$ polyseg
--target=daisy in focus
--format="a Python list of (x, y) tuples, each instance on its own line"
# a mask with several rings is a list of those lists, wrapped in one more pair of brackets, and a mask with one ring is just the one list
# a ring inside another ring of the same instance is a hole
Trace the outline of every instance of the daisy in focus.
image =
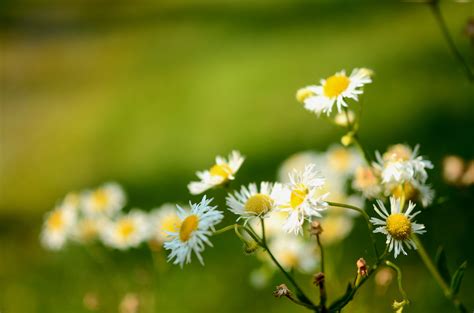
[(171, 238), (169, 234), (178, 231), (180, 227), (181, 221), (179, 217), (177, 212), (176, 205), (172, 204), (164, 204), (159, 208), (154, 210), (150, 213), (151, 219), (151, 225), (152, 237), (155, 241), (159, 243), (163, 243)]
[(190, 193), (194, 195), (200, 194), (207, 190), (224, 184), (231, 180), (235, 180), (235, 176), (234, 176), (241, 166), (245, 158), (237, 151), (232, 151), (227, 159), (217, 155), (215, 164), (208, 170), (202, 171), (198, 171), (196, 174), (201, 181), (195, 181), (188, 184), (188, 188)]
[(42, 244), (45, 248), (52, 250), (58, 250), (62, 248), (67, 241), (73, 229), (76, 222), (76, 213), (70, 206), (62, 204), (47, 214), (43, 226), (42, 231), (40, 236)]
[(116, 249), (125, 250), (133, 247), (137, 247), (149, 237), (149, 226), (147, 220), (147, 215), (143, 212), (135, 209), (124, 215), (119, 216), (115, 221), (107, 221), (102, 233), (102, 240), (106, 245)]
[(98, 216), (102, 215), (111, 216), (115, 214), (121, 210), (125, 206), (126, 200), (126, 196), (124, 191), (120, 185), (116, 183), (110, 182), (111, 183), (106, 183), (94, 190), (90, 191), (86, 191), (83, 196), (82, 202), (82, 206), (85, 214), (89, 216)]
[(259, 187), (255, 183), (251, 183), (248, 187), (242, 185), (240, 192), (237, 191), (232, 194), (229, 194), (226, 199), (226, 203), (230, 211), (237, 215), (240, 215), (239, 219), (243, 218), (247, 220), (253, 217), (264, 217), (278, 205), (275, 199), (282, 188), (281, 184), (274, 184), (267, 182), (262, 182)]
[(348, 107), (346, 100), (351, 99), (358, 101), (358, 96), (363, 93), (362, 88), (365, 85), (372, 82), (371, 77), (373, 73), (372, 71), (364, 68), (359, 69), (355, 68), (352, 72), (350, 76), (347, 76), (345, 71), (343, 70), (326, 79), (322, 79), (319, 85), (314, 85), (305, 87), (297, 91), (297, 100), (304, 103), (306, 109), (315, 113), (319, 116), (322, 112), (330, 116), (335, 103), (338, 112), (341, 112), (343, 107)]
[(182, 268), (185, 263), (190, 263), (193, 250), (201, 264), (204, 264), (201, 254), (204, 250), (206, 245), (213, 246), (208, 238), (215, 230), (214, 226), (221, 222), (223, 218), (223, 213), (217, 210), (215, 206), (210, 206), (212, 199), (207, 199), (205, 195), (200, 202), (196, 204), (190, 203), (191, 211), (186, 211), (177, 205), (180, 224), (178, 231), (169, 233), (170, 239), (164, 243), (165, 249), (170, 250), (168, 261), (174, 260), (172, 264), (179, 264)]
[(387, 236), (386, 244), (387, 244), (391, 253), (393, 250), (395, 259), (400, 253), (407, 254), (403, 247), (404, 245), (409, 249), (416, 249), (416, 246), (414, 242), (411, 238), (411, 234), (422, 234), (426, 232), (424, 224), (419, 224), (413, 221), (414, 217), (421, 212), (414, 212), (415, 204), (410, 201), (407, 210), (403, 213), (401, 206), (400, 199), (392, 197), (390, 199), (390, 214), (386, 209), (382, 201), (378, 200), (376, 201), (378, 206), (374, 205), (374, 211), (383, 219), (372, 217), (370, 220), (373, 225), (376, 226), (374, 233), (381, 233)]
[(322, 200), (329, 194), (316, 196), (317, 191), (324, 186), (325, 180), (316, 169), (314, 164), (307, 164), (302, 172), (295, 170), (289, 174), (290, 183), (278, 193), (276, 201), (280, 203), (279, 208), (283, 211), (288, 212), (288, 218), (283, 226), (283, 230), (289, 233), (293, 233), (297, 235), (303, 233), (303, 224), (305, 220), (311, 221), (311, 217), (321, 217), (320, 211), (325, 209), (328, 204)]

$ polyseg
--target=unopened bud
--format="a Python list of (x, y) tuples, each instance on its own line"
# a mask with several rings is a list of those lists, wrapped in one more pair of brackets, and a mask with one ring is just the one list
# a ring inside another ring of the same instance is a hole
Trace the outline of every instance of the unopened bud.
[(315, 220), (311, 222), (310, 230), (310, 234), (315, 236), (319, 236), (323, 231), (323, 229), (320, 222), (316, 220)]
[(287, 297), (291, 297), (291, 292), (285, 284), (281, 284), (277, 286), (275, 291), (273, 293), (274, 296), (278, 298), (280, 298), (284, 296)]
[(358, 270), (358, 274), (361, 276), (366, 276), (368, 273), (368, 268), (365, 259), (361, 258), (359, 258), (356, 263)]
[(324, 273), (321, 272), (314, 275), (313, 283), (317, 286), (322, 286), (320, 285), (324, 284), (325, 277)]
[(348, 146), (354, 142), (353, 134), (351, 133), (349, 133), (345, 135), (341, 138), (341, 141), (342, 145), (347, 146)]

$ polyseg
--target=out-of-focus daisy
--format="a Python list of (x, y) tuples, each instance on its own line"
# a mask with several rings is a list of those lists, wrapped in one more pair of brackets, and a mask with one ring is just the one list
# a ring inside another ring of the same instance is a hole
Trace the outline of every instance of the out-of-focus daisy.
[(319, 262), (316, 246), (310, 241), (305, 241), (302, 237), (285, 234), (277, 237), (269, 243), (269, 249), (281, 265), (288, 270), (295, 269), (305, 273), (310, 273), (314, 271)]
[(358, 166), (355, 172), (354, 179), (352, 183), (352, 187), (356, 190), (361, 191), (365, 198), (371, 199), (379, 196), (382, 191), (382, 188), (380, 180), (374, 169), (372, 167), (364, 166)]
[(151, 226), (152, 238), (158, 242), (158, 243), (162, 243), (170, 239), (170, 233), (178, 232), (180, 225), (181, 221), (179, 217), (177, 212), (176, 205), (172, 204), (164, 204), (159, 208), (154, 210), (150, 213), (151, 219)]
[(407, 254), (403, 246), (404, 245), (410, 249), (416, 249), (416, 244), (411, 238), (411, 234), (422, 234), (426, 232), (424, 224), (419, 224), (413, 221), (414, 217), (421, 212), (414, 212), (415, 204), (410, 201), (407, 209), (404, 213), (402, 210), (400, 200), (392, 197), (390, 199), (390, 214), (386, 209), (382, 201), (377, 200), (377, 205), (379, 206), (374, 205), (374, 210), (382, 219), (372, 217), (370, 220), (373, 225), (377, 226), (373, 233), (381, 233), (387, 236), (386, 244), (389, 246), (389, 252), (394, 251), (395, 259), (400, 253)]
[(208, 170), (202, 171), (198, 171), (196, 174), (200, 180), (200, 181), (191, 182), (188, 186), (190, 193), (196, 195), (202, 193), (207, 190), (220, 185), (224, 184), (229, 181), (234, 179), (234, 176), (241, 166), (245, 158), (237, 151), (232, 151), (227, 160), (220, 156), (216, 156), (216, 163)]
[[(358, 96), (363, 93), (362, 88), (364, 85), (372, 82), (370, 70), (364, 69), (354, 69), (349, 77), (344, 70), (339, 72), (334, 75), (322, 80), (320, 85), (316, 86), (309, 86), (302, 89), (306, 91), (305, 96), (300, 96), (299, 99), (303, 100), (306, 109), (319, 115), (322, 113), (329, 115), (332, 111), (334, 104), (336, 104), (338, 112), (341, 112), (343, 107), (348, 107), (346, 100), (351, 99), (358, 101)], [(300, 95), (303, 95), (303, 91), (299, 91)]]
[(334, 119), (334, 123), (339, 126), (343, 127), (347, 127), (355, 122), (355, 118), (356, 118), (355, 114), (352, 110), (348, 110), (346, 114), (346, 112), (340, 112), (335, 115)]
[(377, 162), (373, 163), (374, 168), (380, 171), (383, 183), (402, 183), (414, 180), (424, 183), (428, 176), (426, 169), (432, 169), (433, 165), (429, 160), (425, 160), (422, 156), (418, 156), (418, 152), (419, 146), (417, 146), (412, 150), (408, 145), (398, 144), (391, 147), (381, 157), (380, 153), (376, 152)]
[(277, 201), (280, 205), (279, 206), (282, 211), (288, 212), (288, 218), (282, 228), (287, 232), (291, 232), (295, 234), (301, 234), (304, 220), (309, 220), (313, 217), (321, 217), (320, 211), (324, 210), (328, 204), (322, 200), (328, 195), (315, 196), (316, 191), (324, 186), (325, 180), (315, 168), (315, 164), (307, 164), (303, 172), (295, 171), (289, 174), (290, 182), (286, 188), (282, 188), (280, 192), (276, 196)]
[(330, 214), (325, 215), (321, 222), (322, 227), (323, 231), (321, 235), (321, 240), (324, 245), (332, 245), (339, 242), (348, 236), (352, 229), (354, 224), (353, 219), (349, 216), (341, 214)]
[(235, 214), (240, 215), (240, 218), (248, 219), (254, 217), (263, 217), (277, 206), (277, 203), (275, 199), (280, 192), (282, 187), (281, 184), (274, 184), (267, 182), (262, 182), (259, 189), (255, 183), (251, 183), (248, 187), (242, 185), (240, 192), (237, 191), (227, 196), (226, 201), (229, 210)]
[(173, 263), (178, 264), (182, 267), (185, 263), (191, 263), (191, 256), (193, 251), (201, 263), (204, 264), (201, 254), (205, 248), (205, 244), (212, 246), (208, 238), (214, 230), (214, 226), (222, 221), (223, 217), (223, 213), (217, 210), (215, 206), (210, 206), (212, 199), (207, 199), (205, 195), (200, 202), (196, 204), (190, 203), (191, 211), (186, 211), (178, 206), (178, 215), (180, 219), (180, 226), (178, 231), (169, 233), (171, 239), (164, 243), (164, 248), (171, 251), (168, 257), (169, 262), (174, 259)]
[(121, 210), (125, 205), (126, 201), (126, 197), (125, 193), (120, 185), (116, 183), (110, 182), (112, 183), (106, 183), (94, 190), (90, 191), (86, 191), (83, 196), (82, 203), (83, 208), (86, 215), (91, 216), (98, 216), (103, 215), (112, 216)]
[(105, 244), (116, 249), (124, 250), (132, 247), (136, 247), (149, 238), (149, 228), (147, 216), (144, 212), (135, 209), (126, 214), (119, 216), (113, 221), (108, 221), (104, 228), (102, 235), (102, 238)]
[(104, 218), (96, 217), (84, 217), (79, 219), (74, 227), (73, 233), (72, 235), (75, 240), (81, 243), (87, 243), (93, 241), (98, 238), (102, 229), (106, 225), (106, 221)]
[(321, 170), (321, 164), (325, 161), (325, 157), (320, 153), (313, 151), (303, 151), (294, 154), (288, 157), (281, 165), (278, 171), (278, 181), (285, 183), (290, 183), (290, 178), (289, 174), (295, 170), (300, 171), (304, 171), (306, 164), (318, 164), (318, 170)]
[(44, 247), (51, 250), (58, 250), (62, 248), (66, 242), (73, 229), (74, 225), (76, 221), (76, 212), (68, 206), (64, 206), (60, 205), (60, 206), (56, 208), (47, 214), (44, 222), (41, 234), (41, 241)]
[(363, 163), (360, 155), (355, 149), (351, 148), (347, 148), (340, 145), (333, 145), (328, 148), (326, 153), (327, 163), (331, 170), (338, 174), (346, 176), (353, 173), (355, 169)]

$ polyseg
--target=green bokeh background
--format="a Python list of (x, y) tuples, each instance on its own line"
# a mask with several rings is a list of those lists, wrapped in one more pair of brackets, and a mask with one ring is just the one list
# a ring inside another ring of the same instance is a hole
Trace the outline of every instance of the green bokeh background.
[[(229, 234), (214, 239), (215, 247), (205, 252), (206, 267), (195, 263), (182, 270), (159, 261), (158, 279), (153, 287), (150, 258), (145, 248), (126, 253), (71, 246), (58, 254), (42, 250), (38, 240), (43, 215), (63, 194), (114, 179), (126, 188), (131, 204), (148, 210), (165, 202), (198, 200), (188, 194), (186, 186), (197, 170), (210, 166), (214, 156), (238, 149), (248, 157), (238, 177), (238, 183), (275, 179), (277, 166), (291, 153), (309, 149), (323, 150), (343, 134), (324, 120), (318, 119), (294, 100), (295, 90), (343, 68), (366, 66), (375, 70), (374, 83), (365, 89), (361, 139), (370, 151), (396, 143), (421, 144), (421, 151), (436, 164), (430, 180), (443, 201), (424, 211), (420, 218), (429, 231), (422, 239), (433, 256), (438, 245), (445, 245), (452, 270), (466, 259), (473, 265), (474, 189), (447, 187), (440, 178), (441, 160), (447, 154), (457, 154), (469, 159), (474, 157), (474, 89), (449, 51), (427, 5), (392, 1), (310, 1), (300, 0), (236, 1), (198, 0), (136, 1), (4, 1), (0, 5), (1, 70), (0, 155), (0, 313), (46, 312), (88, 312), (82, 302), (86, 292), (98, 293), (101, 312), (117, 312), (119, 298), (129, 291), (140, 294), (143, 312), (150, 312), (150, 294), (156, 291), (156, 312), (305, 312), (284, 300), (271, 297), (272, 286), (285, 281), (278, 275), (267, 289), (255, 290), (248, 283), (248, 272), (259, 264), (253, 257), (244, 256), (239, 241)], [(396, 261), (403, 268), (405, 286), (412, 303), (407, 312), (454, 312), (414, 252)], [(338, 246), (328, 249), (329, 298), (334, 299), (353, 276), (355, 260), (362, 255), (371, 261), (364, 224), (359, 220), (351, 236)], [(468, 17), (474, 15), (474, 4), (442, 1), (442, 9), (456, 44), (472, 65), (474, 52), (462, 32)], [(370, 281), (347, 308), (346, 312), (390, 312), (390, 303), (399, 296), (394, 283), (385, 294), (378, 293)], [(470, 309), (474, 309), (474, 270), (469, 265), (460, 295)], [(308, 292), (316, 296), (309, 277), (299, 277)], [(221, 204), (225, 194), (218, 191), (211, 193)]]

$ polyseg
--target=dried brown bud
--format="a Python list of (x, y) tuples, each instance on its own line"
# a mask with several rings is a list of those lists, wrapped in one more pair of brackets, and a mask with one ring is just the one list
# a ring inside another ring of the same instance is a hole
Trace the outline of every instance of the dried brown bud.
[(273, 293), (274, 296), (278, 298), (280, 298), (284, 296), (287, 297), (291, 297), (291, 292), (285, 284), (281, 284), (277, 286), (275, 291)]
[(311, 222), (310, 231), (311, 235), (319, 236), (323, 231), (323, 230), (319, 221), (315, 220)]
[(358, 274), (362, 276), (366, 276), (368, 273), (368, 268), (365, 259), (361, 258), (359, 258), (356, 263), (358, 270)]
[(320, 285), (324, 284), (325, 277), (324, 273), (321, 272), (314, 275), (313, 283), (317, 286), (322, 286)]

